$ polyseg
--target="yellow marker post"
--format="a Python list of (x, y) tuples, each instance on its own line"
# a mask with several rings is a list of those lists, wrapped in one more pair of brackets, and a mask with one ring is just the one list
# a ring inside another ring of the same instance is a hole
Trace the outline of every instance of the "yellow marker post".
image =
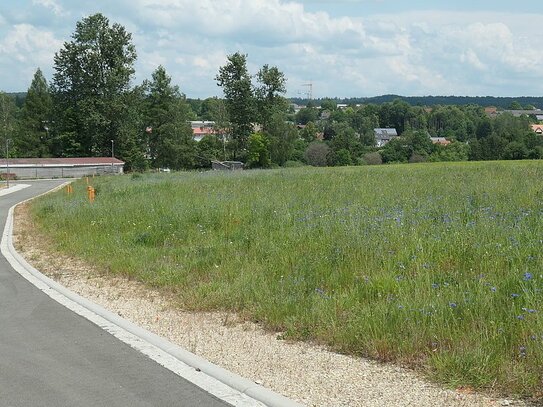
[(66, 191), (68, 195), (72, 194), (73, 192), (73, 186), (70, 184), (69, 183), (66, 187)]
[(88, 200), (89, 198), (90, 203), (93, 203), (95, 198), (95, 189), (91, 186), (89, 185), (87, 188)]

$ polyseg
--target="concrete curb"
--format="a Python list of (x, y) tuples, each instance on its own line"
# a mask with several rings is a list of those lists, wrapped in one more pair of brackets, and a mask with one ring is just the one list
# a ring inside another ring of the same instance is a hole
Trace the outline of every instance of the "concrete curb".
[[(52, 290), (64, 297), (72, 301), (94, 314), (99, 316), (129, 333), (154, 346), (196, 370), (203, 373), (269, 407), (300, 407), (304, 406), (236, 374), (213, 364), (206, 360), (130, 322), (69, 290), (42, 274), (28, 263), (15, 249), (13, 245), (13, 215), (15, 207), (29, 200), (18, 203), (10, 208), (1, 242), (1, 251), (8, 261), (18, 272), (22, 269)], [(63, 184), (54, 190), (60, 189), (67, 184)]]
[(26, 188), (31, 186), (27, 184), (14, 184), (14, 185), (9, 187), (9, 188), (0, 189), (0, 196), (3, 196)]

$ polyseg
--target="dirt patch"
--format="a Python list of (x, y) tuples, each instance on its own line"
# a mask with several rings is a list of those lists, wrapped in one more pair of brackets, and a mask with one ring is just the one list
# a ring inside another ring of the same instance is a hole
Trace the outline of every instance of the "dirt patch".
[(278, 335), (263, 331), (258, 325), (240, 320), (236, 315), (225, 313), (204, 313), (186, 312), (175, 307), (171, 298), (138, 282), (110, 275), (76, 258), (58, 253), (49, 238), (40, 233), (31, 221), (28, 204), (17, 206), (15, 213), (14, 244), (18, 251), (36, 268), (62, 285), (154, 333), (216, 364), (309, 406), (391, 406), (525, 406), (526, 403), (501, 400), (470, 392), (445, 390), (427, 382), (415, 373), (395, 366), (337, 354), (318, 346), (302, 343), (289, 343), (278, 339)]

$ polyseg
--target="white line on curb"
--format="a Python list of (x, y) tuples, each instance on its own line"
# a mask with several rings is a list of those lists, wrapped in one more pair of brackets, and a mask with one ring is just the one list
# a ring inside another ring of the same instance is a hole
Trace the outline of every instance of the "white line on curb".
[[(301, 407), (302, 405), (242, 377), (213, 364), (202, 358), (134, 324), (74, 293), (42, 274), (28, 263), (13, 247), (13, 218), (14, 206), (9, 209), (8, 216), (0, 244), (0, 251), (15, 270), (23, 277), (51, 298), (97, 325), (128, 345), (144, 354), (171, 371), (224, 401), (238, 407), (260, 406), (279, 407)], [(54, 189), (63, 188), (64, 184)]]

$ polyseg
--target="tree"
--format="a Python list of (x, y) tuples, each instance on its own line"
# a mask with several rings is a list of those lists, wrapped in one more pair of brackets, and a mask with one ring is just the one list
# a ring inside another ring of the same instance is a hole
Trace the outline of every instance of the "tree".
[(521, 160), (529, 157), (529, 151), (525, 144), (519, 141), (513, 141), (508, 144), (504, 149), (503, 154), (503, 158), (509, 160)]
[(330, 152), (330, 147), (324, 143), (319, 141), (314, 142), (310, 143), (305, 152), (304, 157), (306, 163), (313, 166), (322, 167), (326, 166), (328, 163), (328, 156)]
[(509, 108), (513, 110), (522, 110), (522, 106), (518, 101), (514, 100), (513, 100), (510, 105)]
[(438, 144), (434, 146), (434, 150), (428, 159), (433, 162), (442, 161), (467, 161), (469, 157), (470, 149), (469, 145), (465, 143), (459, 142), (453, 142), (448, 145), (442, 145)]
[(124, 27), (116, 23), (111, 26), (108, 19), (101, 14), (95, 14), (78, 21), (71, 42), (65, 42), (60, 51), (55, 54), (52, 91), (55, 108), (55, 154), (67, 156), (84, 155), (109, 155), (111, 151), (111, 140), (120, 147), (116, 152), (122, 158), (125, 153), (121, 146), (129, 144), (120, 139), (120, 129), (126, 125), (125, 121), (129, 120), (129, 96), (131, 79), (134, 73), (133, 65), (136, 59), (136, 52), (131, 40), (131, 34), (126, 31)]
[(296, 123), (299, 124), (304, 125), (310, 122), (315, 122), (318, 120), (319, 114), (319, 110), (313, 107), (306, 107), (301, 109), (300, 109), (296, 115), (295, 116)]
[[(347, 123), (334, 123), (332, 125), (334, 136), (331, 141), (330, 146), (334, 154), (332, 154), (332, 165), (348, 165), (352, 164), (352, 159), (360, 157), (362, 150), (362, 145), (357, 134), (355, 132)], [(345, 152), (349, 152), (348, 156)]]
[(312, 122), (308, 122), (305, 126), (300, 132), (300, 137), (305, 141), (308, 143), (315, 141), (317, 138), (318, 133), (318, 129), (316, 125)]
[(21, 113), (21, 117), (18, 137), (15, 144), (21, 156), (28, 157), (45, 157), (50, 155), (49, 138), (49, 131), (53, 124), (51, 119), (52, 107), (52, 100), (48, 85), (39, 67), (34, 76), (23, 105)]
[(163, 67), (159, 66), (152, 74), (152, 81), (148, 83), (147, 106), (147, 126), (151, 127), (152, 131), (149, 137), (149, 150), (152, 163), (154, 167), (162, 167), (175, 169), (192, 168), (195, 163), (196, 145), (192, 135), (192, 130), (187, 121), (190, 109), (178, 87), (171, 84), (171, 78)]
[(266, 131), (271, 124), (273, 116), (279, 114), (286, 114), (288, 107), (288, 102), (280, 95), (286, 93), (286, 80), (283, 73), (276, 67), (269, 67), (266, 63), (259, 71), (256, 76), (259, 86), (256, 87), (255, 92), (256, 99), (260, 121), (263, 129)]
[(269, 149), (269, 141), (265, 134), (261, 133), (253, 133), (248, 139), (248, 149), (247, 162), (249, 167), (257, 167), (264, 168), (269, 167), (270, 163), (271, 163)]
[[(0, 91), (0, 135), (1, 133), (0, 142), (1, 140), (0, 148), (1, 150), (5, 146), (8, 139), (14, 141), (14, 131), (16, 127), (16, 118), (18, 111), (14, 98), (11, 97)], [(13, 147), (10, 152), (10, 156), (17, 156), (17, 152)]]
[(384, 163), (403, 163), (408, 161), (412, 154), (412, 150), (410, 147), (402, 137), (397, 137), (388, 142), (383, 148), (380, 152), (382, 159)]
[(251, 78), (248, 72), (246, 64), (247, 56), (236, 52), (235, 54), (229, 55), (227, 64), (219, 68), (219, 72), (215, 79), (216, 79), (218, 86), (222, 87), (226, 102), (226, 106), (232, 128), (232, 136), (231, 145), (235, 159), (239, 158), (243, 153), (247, 146), (247, 140), (253, 129), (253, 124), (255, 117), (255, 101), (252, 88)]
[(223, 150), (224, 146), (222, 141), (215, 135), (205, 135), (196, 145), (196, 167), (201, 168), (209, 168), (211, 165), (211, 161), (216, 160), (222, 159), (223, 155)]
[(417, 154), (423, 156), (428, 156), (434, 150), (434, 146), (427, 132), (425, 131), (406, 131), (402, 137), (411, 150), (411, 154)]
[(298, 137), (298, 132), (294, 125), (286, 122), (283, 114), (279, 113), (275, 113), (270, 119), (266, 133), (270, 142), (269, 146), (270, 154), (272, 162), (282, 166), (286, 161), (291, 159), (295, 148), (295, 144)]

